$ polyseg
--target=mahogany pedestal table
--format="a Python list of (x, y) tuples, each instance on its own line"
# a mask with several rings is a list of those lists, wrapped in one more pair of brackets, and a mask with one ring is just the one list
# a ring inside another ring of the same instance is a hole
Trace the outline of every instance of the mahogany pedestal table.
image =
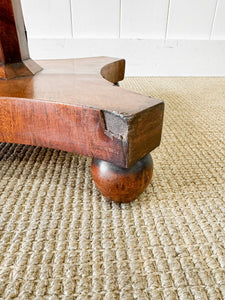
[[(62, 60), (50, 60), (34, 62), (29, 55), (20, 2), (16, 0), (0, 0), (0, 79), (0, 122), (0, 142), (17, 143), (47, 147), (81, 154), (93, 158), (91, 167), (92, 175), (96, 185), (100, 191), (107, 199), (117, 202), (129, 202), (135, 199), (148, 185), (152, 176), (153, 166), (152, 159), (149, 153), (160, 144), (164, 105), (162, 101), (137, 94), (114, 85), (124, 78), (125, 60), (104, 57)], [(1, 8), (4, 3), (4, 14)]]

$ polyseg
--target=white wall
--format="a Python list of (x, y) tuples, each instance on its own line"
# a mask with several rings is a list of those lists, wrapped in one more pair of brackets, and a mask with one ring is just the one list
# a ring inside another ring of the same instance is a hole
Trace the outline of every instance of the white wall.
[(35, 59), (44, 58), (65, 58), (103, 55), (126, 58), (127, 62), (127, 75), (138, 75), (207, 76), (225, 76), (225, 0), (22, 0), (25, 20), (28, 33), (31, 56)]

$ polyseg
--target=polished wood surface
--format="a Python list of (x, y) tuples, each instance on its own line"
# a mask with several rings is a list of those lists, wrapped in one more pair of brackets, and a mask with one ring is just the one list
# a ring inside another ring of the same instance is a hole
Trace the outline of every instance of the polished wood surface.
[(138, 94), (121, 88), (116, 84), (124, 78), (125, 60), (105, 57), (63, 60), (51, 60), (35, 62), (30, 59), (26, 34), (20, 0), (0, 0), (0, 80), (0, 122), (0, 142), (17, 143), (48, 147), (77, 153), (93, 157), (92, 170), (93, 178), (97, 186), (105, 197), (116, 202), (129, 202), (135, 199), (146, 187), (151, 179), (153, 167), (151, 156), (147, 154), (160, 144), (163, 118), (164, 105), (162, 101)]
[(143, 158), (130, 168), (122, 168), (115, 165), (111, 163), (97, 159), (93, 159), (91, 168), (92, 176), (97, 187), (101, 193), (107, 200), (116, 202), (117, 203), (127, 203), (132, 201), (136, 199), (146, 188), (150, 182), (153, 172), (153, 162), (150, 154), (149, 154)]
[[(5, 97), (31, 99), (75, 105), (77, 106), (90, 107), (96, 109), (103, 109), (107, 111), (113, 111), (124, 116), (140, 112), (161, 103), (161, 101), (137, 94), (133, 92), (119, 88), (113, 84), (124, 79), (125, 64), (124, 60), (113, 58), (96, 57), (96, 58), (81, 59), (37, 61), (42, 66), (43, 71), (32, 77), (22, 78), (17, 78), (13, 80), (5, 82), (0, 82), (1, 97)], [(106, 80), (103, 80), (102, 69)]]
[(163, 113), (163, 102), (155, 99), (126, 90), (112, 84), (123, 79), (125, 64), (124, 60), (112, 58), (99, 57), (95, 58), (66, 60), (38, 61), (44, 70), (32, 77), (18, 78), (6, 81), (0, 81), (0, 141), (35, 145), (49, 147), (82, 154), (112, 162), (123, 167), (129, 167), (159, 145), (161, 136)]
[(20, 0), (0, 0), (0, 79), (9, 79), (21, 76), (29, 76), (34, 74), (41, 70), (40, 66), (36, 63), (30, 59), (29, 53), (26, 33)]

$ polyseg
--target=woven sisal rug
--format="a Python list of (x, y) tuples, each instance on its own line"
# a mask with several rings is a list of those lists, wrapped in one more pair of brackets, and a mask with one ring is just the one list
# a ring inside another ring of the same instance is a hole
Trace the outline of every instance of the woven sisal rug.
[(0, 143), (0, 299), (92, 299), (128, 299), (184, 299), (225, 299), (225, 78), (128, 78), (122, 83), (123, 87), (165, 100), (166, 108), (162, 145), (152, 153), (155, 167), (153, 181), (144, 193), (134, 203), (119, 205), (108, 203), (102, 198), (92, 182), (90, 171), (90, 159), (69, 153), (37, 147)]

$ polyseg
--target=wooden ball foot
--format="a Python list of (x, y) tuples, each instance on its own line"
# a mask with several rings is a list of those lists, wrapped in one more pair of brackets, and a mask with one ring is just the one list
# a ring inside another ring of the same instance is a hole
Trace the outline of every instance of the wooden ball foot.
[(108, 162), (98, 159), (93, 158), (91, 168), (93, 179), (97, 187), (102, 194), (107, 200), (112, 201), (119, 203), (126, 203), (130, 202), (134, 200), (143, 192), (150, 182), (152, 177), (153, 169), (153, 162), (152, 158), (150, 154), (149, 154), (143, 158), (139, 161), (131, 168), (124, 168), (120, 167)]

